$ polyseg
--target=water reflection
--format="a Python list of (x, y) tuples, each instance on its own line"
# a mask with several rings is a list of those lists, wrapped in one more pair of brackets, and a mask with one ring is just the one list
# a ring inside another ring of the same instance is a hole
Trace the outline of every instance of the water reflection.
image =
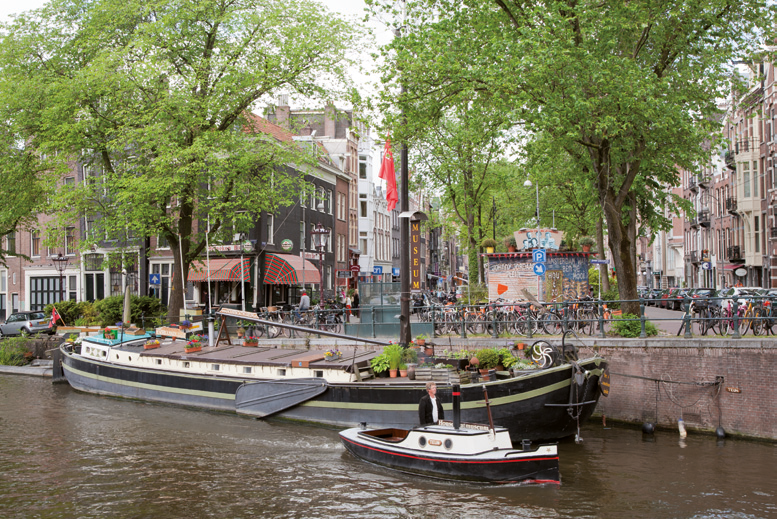
[(4, 517), (116, 517), (120, 518), (171, 517), (248, 517), (363, 518), (410, 517), (418, 518), (501, 517), (767, 517), (776, 514), (773, 478), (776, 456), (774, 444), (728, 440), (722, 443), (711, 436), (688, 435), (681, 449), (677, 432), (660, 432), (648, 437), (639, 430), (589, 422), (582, 431), (583, 442), (565, 441), (560, 446), (561, 486), (488, 486), (453, 484), (394, 473), (353, 459), (340, 444), (336, 431), (297, 424), (259, 421), (239, 416), (85, 395), (38, 378), (0, 376), (0, 514)]

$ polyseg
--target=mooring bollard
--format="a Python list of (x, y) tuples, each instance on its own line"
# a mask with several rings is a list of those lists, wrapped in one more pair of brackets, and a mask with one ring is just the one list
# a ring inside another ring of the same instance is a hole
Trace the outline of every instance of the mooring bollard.
[(640, 338), (646, 338), (647, 336), (646, 334), (645, 303), (644, 299), (640, 298), (640, 323), (641, 327)]

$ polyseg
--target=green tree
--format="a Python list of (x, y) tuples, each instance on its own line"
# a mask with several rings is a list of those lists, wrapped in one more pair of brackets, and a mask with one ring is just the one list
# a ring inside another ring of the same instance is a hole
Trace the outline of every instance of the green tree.
[[(546, 135), (577, 164), (577, 175), (586, 177), (603, 213), (622, 299), (636, 299), (636, 242), (638, 222), (653, 229), (669, 227), (664, 209), (677, 213), (688, 205), (672, 197), (667, 186), (679, 185), (679, 169), (694, 170), (705, 159), (704, 142), (716, 142), (720, 135), (718, 100), (729, 96), (732, 60), (746, 57), (763, 41), (772, 41), (775, 6), (765, 0), (711, 0), (703, 3), (685, 0), (670, 3), (554, 0), (535, 4), (511, 0), (419, 0), (408, 2), (407, 33), (390, 44), (391, 64), (384, 76), (386, 83), (403, 80), (407, 92), (397, 100), (408, 120), (421, 119), (443, 106), (454, 106), (464, 99), (483, 99), (514, 113), (515, 120), (529, 134)], [(392, 3), (375, 0), (376, 9), (391, 12)], [(637, 313), (636, 303), (627, 306), (625, 312)]]
[(498, 113), (465, 102), (443, 114), (425, 131), (412, 141), (413, 158), (416, 172), (415, 184), (439, 193), (443, 202), (448, 209), (447, 213), (457, 220), (463, 233), (469, 258), (469, 272), (478, 272), (480, 281), (484, 280), (482, 262), (478, 255), (481, 241), (488, 232), (491, 221), (491, 207), (489, 193), (495, 188), (498, 178), (493, 170), (493, 161), (501, 152), (502, 137), (504, 121)]
[(4, 200), (0, 207), (0, 265), (6, 265), (6, 259), (8, 255), (20, 256), (20, 250), (6, 250), (7, 243), (4, 237), (20, 230), (28, 230), (34, 227), (38, 209), (42, 208), (45, 201), (45, 177), (40, 160), (32, 148), (25, 145), (18, 132), (13, 126), (10, 120), (0, 127), (0, 145), (3, 149), (0, 153), (0, 200)]
[(295, 171), (308, 172), (315, 159), (315, 151), (269, 136), (265, 122), (250, 115), (250, 109), (282, 92), (314, 98), (336, 98), (347, 93), (348, 49), (357, 45), (355, 29), (314, 2), (296, 0), (55, 0), (6, 26), (0, 47), (0, 89), (3, 93), (3, 117), (12, 119), (26, 141), (40, 153), (59, 156), (54, 166), (60, 174), (83, 161), (90, 181), (77, 186), (63, 186), (51, 202), (55, 219), (49, 235), (84, 216), (92, 223), (89, 236), (84, 236), (84, 247), (105, 236), (128, 246), (134, 237), (159, 236), (167, 240), (173, 254), (175, 272), (182, 266), (183, 274), (173, 276), (168, 316), (175, 320), (183, 303), (183, 287), (192, 261), (205, 249), (205, 232), (214, 243), (253, 227), (262, 211), (272, 211), (299, 198), (301, 177), (286, 174), (285, 165), (294, 164)]

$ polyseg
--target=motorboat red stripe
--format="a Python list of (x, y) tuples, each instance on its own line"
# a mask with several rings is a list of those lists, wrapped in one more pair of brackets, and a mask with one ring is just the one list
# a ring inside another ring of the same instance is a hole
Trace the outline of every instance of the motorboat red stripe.
[(433, 461), (438, 462), (442, 461), (450, 463), (471, 464), (496, 464), (511, 463), (531, 461), (542, 461), (553, 460), (558, 461), (558, 456), (552, 457), (537, 457), (513, 459), (506, 458), (503, 460), (485, 460), (481, 461), (475, 460), (459, 460), (451, 458), (438, 458), (426, 457), (404, 454), (396, 451), (386, 450), (370, 446), (363, 443), (353, 441), (347, 438), (342, 439), (352, 444), (370, 450), (390, 455), (425, 461)]

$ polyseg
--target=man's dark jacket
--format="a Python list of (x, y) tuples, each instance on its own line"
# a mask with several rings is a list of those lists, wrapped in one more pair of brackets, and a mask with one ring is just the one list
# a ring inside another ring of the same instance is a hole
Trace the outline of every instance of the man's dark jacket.
[[(419, 420), (421, 425), (433, 424), (432, 411), (432, 402), (430, 397), (427, 392), (421, 399), (419, 403)], [(438, 412), (438, 419), (444, 419), (444, 411), (439, 396), (437, 396), (436, 401)]]

